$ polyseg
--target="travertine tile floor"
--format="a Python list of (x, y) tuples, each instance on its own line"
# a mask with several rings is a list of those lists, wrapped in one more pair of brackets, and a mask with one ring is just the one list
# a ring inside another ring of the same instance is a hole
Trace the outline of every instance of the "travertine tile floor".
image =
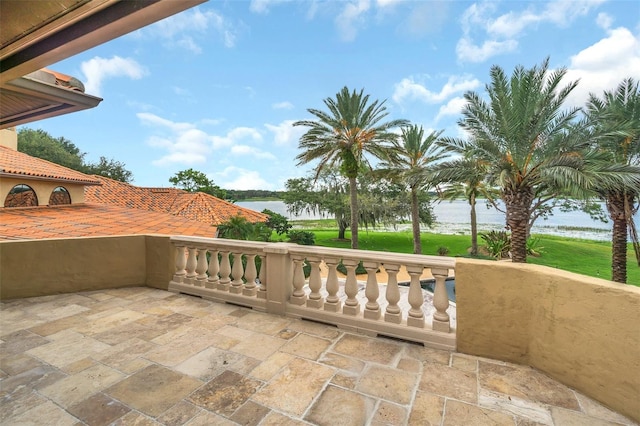
[(491, 360), (424, 348), (418, 345), (381, 338), (371, 338), (319, 324), (260, 313), (243, 308), (147, 288), (130, 288), (7, 301), (1, 304), (0, 323), (0, 421), (7, 425), (236, 425), (538, 425), (600, 425), (633, 424), (628, 420), (532, 369)]

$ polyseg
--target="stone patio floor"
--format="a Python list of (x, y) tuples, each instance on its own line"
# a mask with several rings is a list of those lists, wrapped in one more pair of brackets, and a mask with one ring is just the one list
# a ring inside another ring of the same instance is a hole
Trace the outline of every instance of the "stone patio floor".
[(320, 324), (261, 313), (247, 309), (153, 289), (137, 287), (5, 301), (0, 306), (0, 422), (7, 425), (278, 425), (599, 425), (635, 424), (627, 419), (533, 369), (497, 361), (425, 348), (419, 345), (382, 338), (372, 338)]

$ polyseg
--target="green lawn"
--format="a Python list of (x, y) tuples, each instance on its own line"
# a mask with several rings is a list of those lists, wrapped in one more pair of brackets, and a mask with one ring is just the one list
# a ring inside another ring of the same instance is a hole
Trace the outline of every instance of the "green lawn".
[[(609, 242), (574, 239), (545, 235), (536, 235), (540, 240), (538, 247), (543, 249), (540, 257), (529, 257), (527, 262), (553, 267), (586, 275), (607, 279), (611, 278), (611, 246)], [(407, 253), (411, 253), (413, 249), (411, 232), (395, 232), (373, 231), (361, 229), (359, 235), (359, 245), (361, 249)], [(437, 255), (439, 247), (447, 247), (449, 251), (449, 256), (468, 256), (467, 250), (470, 246), (470, 235), (446, 235), (427, 233), (422, 233), (423, 254)], [(341, 248), (350, 248), (350, 241), (337, 241), (337, 229), (313, 229), (319, 225), (326, 225), (325, 221), (311, 221), (304, 224), (298, 221), (297, 225), (313, 232), (316, 236), (316, 245), (321, 246)], [(628, 262), (627, 271), (629, 284), (640, 286), (640, 268), (635, 261), (635, 255), (629, 243)], [(483, 240), (479, 240), (480, 246)]]

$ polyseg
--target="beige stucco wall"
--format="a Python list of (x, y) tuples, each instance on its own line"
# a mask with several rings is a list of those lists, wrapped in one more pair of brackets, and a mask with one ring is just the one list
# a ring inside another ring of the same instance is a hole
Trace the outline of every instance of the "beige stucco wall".
[(167, 290), (169, 283), (173, 276), (175, 269), (175, 249), (170, 243), (169, 236), (155, 235), (147, 235), (145, 240), (146, 246), (146, 286)]
[(17, 151), (17, 132), (14, 126), (10, 128), (0, 130), (0, 146), (4, 146)]
[(62, 293), (132, 286), (145, 286), (147, 273), (146, 256), (146, 237), (142, 235), (131, 236), (13, 241), (0, 241), (0, 299), (20, 298)]
[(640, 288), (540, 266), (499, 262), (458, 259), (456, 266), (457, 347), (460, 352), (529, 365), (544, 371), (552, 377), (598, 400), (635, 420), (640, 420)]
[(55, 182), (43, 180), (18, 178), (0, 177), (0, 208), (3, 208), (6, 197), (9, 192), (15, 185), (22, 184), (30, 186), (36, 193), (38, 200), (38, 206), (48, 205), (51, 194), (56, 187), (61, 186), (67, 189), (70, 195), (72, 204), (80, 203), (84, 202), (84, 185), (77, 184), (66, 182)]

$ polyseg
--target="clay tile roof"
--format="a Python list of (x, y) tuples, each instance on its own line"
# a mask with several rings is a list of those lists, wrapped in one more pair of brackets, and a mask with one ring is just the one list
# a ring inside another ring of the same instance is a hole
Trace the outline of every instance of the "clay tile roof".
[(101, 203), (168, 213), (182, 216), (186, 218), (214, 225), (218, 225), (237, 215), (244, 216), (250, 223), (265, 222), (269, 217), (253, 210), (242, 207), (202, 192), (192, 193), (176, 188), (160, 188), (138, 187), (99, 176), (92, 176), (102, 182), (102, 187), (85, 187), (85, 202)]
[(8, 208), (0, 209), (0, 240), (57, 238), (118, 235), (143, 234), (152, 234), (181, 235), (207, 237), (214, 237), (216, 233), (216, 227), (200, 222), (165, 213), (100, 204), (83, 203), (79, 204), (59, 206), (44, 206), (24, 208)]
[(4, 146), (0, 146), (0, 176), (29, 178), (34, 179), (43, 179), (66, 182), (71, 182), (89, 185), (101, 185), (100, 181), (93, 177), (39, 158), (33, 157)]

